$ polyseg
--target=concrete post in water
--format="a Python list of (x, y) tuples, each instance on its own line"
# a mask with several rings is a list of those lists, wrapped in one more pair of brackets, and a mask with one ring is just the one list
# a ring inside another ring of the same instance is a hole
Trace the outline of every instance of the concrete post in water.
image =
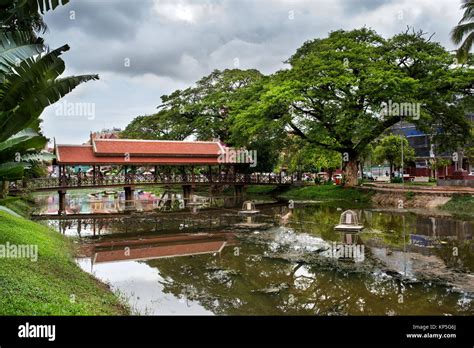
[(129, 186), (125, 186), (124, 188), (125, 192), (125, 199), (128, 200), (132, 200), (133, 198), (133, 187)]
[(183, 198), (185, 206), (187, 206), (190, 201), (191, 197), (194, 193), (194, 187), (191, 185), (183, 185)]
[(65, 202), (66, 190), (58, 190), (59, 200), (58, 215), (62, 215), (63, 212), (65, 212)]
[(209, 170), (209, 182), (212, 182), (212, 166), (210, 165), (208, 166)]
[(234, 185), (234, 196), (237, 204), (238, 203), (242, 203), (243, 201), (245, 189), (244, 190), (244, 185)]

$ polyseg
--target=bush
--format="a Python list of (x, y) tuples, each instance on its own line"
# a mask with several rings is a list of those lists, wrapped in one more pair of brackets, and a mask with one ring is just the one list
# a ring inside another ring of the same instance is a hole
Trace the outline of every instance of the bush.
[(390, 182), (393, 183), (402, 183), (403, 181), (404, 180), (400, 177), (395, 177), (391, 178)]
[(323, 183), (323, 179), (322, 178), (317, 176), (314, 180), (315, 184), (318, 185), (322, 184)]

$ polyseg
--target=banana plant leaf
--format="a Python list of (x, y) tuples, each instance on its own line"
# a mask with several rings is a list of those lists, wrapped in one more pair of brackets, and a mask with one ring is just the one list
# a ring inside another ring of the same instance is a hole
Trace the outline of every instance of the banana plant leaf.
[(20, 157), (22, 161), (30, 164), (34, 164), (42, 162), (50, 162), (57, 157), (54, 154), (46, 152), (40, 152), (38, 153), (27, 154)]
[(46, 48), (41, 40), (34, 38), (31, 33), (25, 32), (0, 32), (0, 75), (3, 75), (8, 72), (22, 61), (44, 52)]
[(27, 129), (17, 133), (5, 141), (0, 143), (0, 162), (14, 159), (17, 162), (23, 159), (24, 154), (29, 151), (37, 151), (43, 149), (47, 142), (47, 139), (43, 136), (31, 129)]
[(12, 162), (8, 162), (6, 163), (1, 163), (0, 166), (0, 180), (17, 180), (22, 179), (22, 178), (24, 174), (24, 170), (28, 168), (28, 164), (24, 163)]

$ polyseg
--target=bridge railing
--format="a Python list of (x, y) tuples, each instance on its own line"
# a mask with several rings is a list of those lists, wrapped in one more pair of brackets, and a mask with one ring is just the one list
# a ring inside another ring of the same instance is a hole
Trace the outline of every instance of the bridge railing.
[(123, 185), (148, 184), (191, 184), (195, 183), (208, 184), (292, 184), (295, 179), (290, 175), (282, 175), (271, 173), (260, 173), (244, 174), (239, 173), (235, 174), (160, 174), (156, 176), (153, 174), (123, 174), (97, 177), (79, 176), (64, 176), (57, 178), (38, 178), (25, 181), (16, 181), (10, 183), (10, 191), (32, 190), (69, 188)]

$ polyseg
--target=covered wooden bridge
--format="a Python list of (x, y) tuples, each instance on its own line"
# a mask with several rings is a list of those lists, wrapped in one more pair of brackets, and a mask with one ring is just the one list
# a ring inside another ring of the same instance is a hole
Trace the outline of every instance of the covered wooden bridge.
[[(135, 186), (156, 185), (182, 185), (185, 202), (188, 199), (197, 185), (229, 185), (234, 186), (236, 197), (242, 197), (245, 186), (254, 184), (289, 185), (293, 182), (293, 177), (273, 174), (245, 174), (237, 172), (237, 164), (245, 163), (240, 156), (227, 156), (228, 152), (236, 151), (217, 142), (191, 141), (168, 141), (146, 140), (116, 139), (91, 139), (91, 145), (55, 145), (55, 152), (56, 158), (54, 163), (58, 169), (58, 176), (30, 180), (21, 184), (13, 183), (11, 191), (26, 189), (32, 191), (48, 191), (57, 190), (59, 194), (60, 211), (64, 211), (65, 199), (66, 192), (71, 189), (92, 188), (123, 187), (125, 191), (125, 200), (131, 200)], [(113, 168), (106, 176), (103, 171), (104, 168)], [(78, 171), (77, 167), (84, 168), (91, 168), (87, 171)], [(170, 168), (180, 169), (174, 171)]]

